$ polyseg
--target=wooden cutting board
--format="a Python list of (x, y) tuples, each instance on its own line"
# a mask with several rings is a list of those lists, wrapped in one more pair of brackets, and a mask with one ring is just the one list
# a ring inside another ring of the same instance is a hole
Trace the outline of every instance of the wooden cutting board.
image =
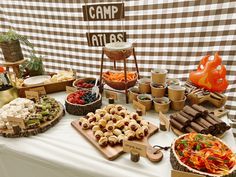
[[(121, 145), (111, 146), (101, 147), (96, 140), (91, 129), (87, 130), (83, 130), (81, 126), (79, 124), (77, 119), (70, 124), (80, 133), (98, 149), (103, 155), (103, 156), (109, 160), (114, 160), (122, 154), (125, 152), (123, 152), (123, 148)], [(158, 162), (162, 159), (163, 155), (161, 151), (158, 151), (158, 150), (151, 147), (148, 142), (148, 138), (158, 131), (159, 129), (158, 127), (151, 123), (149, 123), (149, 131), (148, 135), (141, 140), (134, 140), (136, 141), (143, 144), (147, 146), (147, 157), (150, 161), (154, 162)]]

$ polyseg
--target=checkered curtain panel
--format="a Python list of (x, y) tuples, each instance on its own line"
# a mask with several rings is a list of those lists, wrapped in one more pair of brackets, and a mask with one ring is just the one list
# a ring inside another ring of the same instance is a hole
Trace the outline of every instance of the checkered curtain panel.
[[(127, 41), (132, 41), (136, 40), (135, 45), (136, 53), (140, 70), (142, 76), (148, 77), (152, 68), (165, 68), (169, 70), (168, 78), (176, 77), (184, 81), (188, 78), (189, 72), (196, 69), (198, 63), (203, 56), (207, 54), (213, 55), (217, 50), (220, 54), (227, 69), (227, 77), (230, 83), (226, 93), (228, 97), (227, 108), (230, 109), (230, 118), (236, 121), (236, 60), (235, 56), (236, 52), (236, 0), (199, 0), (195, 1), (181, 0), (151, 0), (109, 1), (112, 2), (125, 2), (125, 20), (103, 21), (99, 21), (89, 22), (83, 21), (82, 6), (86, 4), (95, 3), (105, 3), (105, 1), (93, 0), (69, 0), (0, 0), (0, 32), (6, 31), (11, 27), (21, 34), (26, 35), (33, 44), (40, 55), (44, 56), (44, 63), (48, 71), (56, 71), (64, 69), (75, 69), (82, 76), (98, 75), (100, 66), (101, 54), (101, 47), (90, 47), (87, 45), (86, 32), (119, 32), (125, 31), (127, 34)], [(107, 59), (105, 62), (105, 68), (109, 69), (114, 65)], [(133, 61), (131, 56), (128, 65), (129, 70), (134, 69)], [(29, 49), (25, 46), (22, 46), (25, 58), (27, 58)], [(3, 58), (1, 53), (0, 57)]]

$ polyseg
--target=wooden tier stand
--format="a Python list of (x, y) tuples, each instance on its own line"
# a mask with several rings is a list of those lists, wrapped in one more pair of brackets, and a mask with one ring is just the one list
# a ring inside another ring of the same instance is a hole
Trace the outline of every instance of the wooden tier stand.
[(25, 62), (27, 60), (24, 59), (19, 61), (13, 62), (5, 62), (5, 61), (0, 64), (4, 67), (6, 67), (6, 70), (9, 71), (10, 66), (12, 68), (14, 73), (16, 74), (16, 77), (19, 77), (20, 70), (19, 69), (19, 65)]
[(17, 133), (12, 130), (6, 129), (0, 129), (0, 135), (2, 135), (4, 137), (11, 138), (26, 137), (38, 134), (38, 133), (42, 133), (46, 131), (47, 130), (52, 127), (59, 122), (62, 117), (64, 116), (65, 112), (62, 105), (59, 103), (58, 103), (60, 106), (60, 111), (58, 113), (52, 120), (44, 122), (45, 123), (40, 124), (40, 126), (36, 128), (28, 129), (24, 129), (24, 130), (19, 128)]
[[(79, 132), (89, 141), (104, 155), (104, 157), (108, 159), (109, 160), (114, 160), (124, 153), (123, 151), (123, 147), (121, 145), (117, 145), (113, 147), (109, 145), (105, 147), (101, 147), (96, 140), (92, 130), (91, 129), (87, 130), (83, 130), (81, 126), (79, 125), (78, 120), (76, 120), (71, 123), (74, 128)], [(161, 160), (163, 156), (162, 152), (160, 151), (157, 152), (157, 149), (151, 147), (148, 142), (148, 138), (158, 131), (158, 127), (150, 123), (149, 124), (149, 131), (148, 135), (141, 140), (134, 140), (136, 141), (143, 144), (147, 146), (147, 157), (150, 161), (155, 162), (157, 162)]]
[[(123, 61), (124, 67), (125, 85), (125, 92), (123, 92), (116, 90), (111, 90), (120, 93), (124, 93), (126, 96), (126, 101), (127, 105), (129, 102), (128, 95), (127, 78), (127, 67), (126, 63), (127, 58), (131, 55), (133, 55), (136, 69), (138, 77), (138, 79), (140, 79), (138, 66), (136, 56), (134, 47), (133, 46), (130, 48), (125, 50), (115, 51), (121, 53), (121, 55), (116, 58), (116, 56), (114, 56), (110, 55), (115, 58), (109, 58), (109, 59), (113, 60), (114, 64), (114, 70), (116, 70), (116, 61)], [(110, 51), (104, 47), (102, 50), (101, 64), (100, 69), (100, 91), (101, 93), (104, 89), (103, 88), (104, 84), (102, 82), (103, 76), (102, 78), (103, 70), (104, 54), (108, 55), (108, 58), (109, 56), (109, 54), (108, 54)], [(122, 54), (123, 51), (123, 56)]]

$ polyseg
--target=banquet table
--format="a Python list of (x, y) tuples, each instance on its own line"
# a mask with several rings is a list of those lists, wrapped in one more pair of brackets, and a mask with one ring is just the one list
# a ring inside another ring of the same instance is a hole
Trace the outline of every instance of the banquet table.
[[(81, 176), (94, 177), (106, 177), (117, 176), (132, 177), (136, 176), (145, 177), (149, 177), (153, 176), (158, 177), (170, 177), (172, 168), (169, 159), (169, 151), (163, 151), (164, 156), (161, 162), (157, 163), (151, 163), (148, 159), (141, 157), (139, 162), (137, 163), (130, 161), (130, 155), (127, 153), (122, 155), (114, 161), (110, 161), (104, 158), (101, 153), (70, 125), (72, 121), (78, 118), (78, 116), (73, 116), (67, 113), (66, 113), (59, 123), (44, 133), (29, 137), (21, 138), (8, 138), (0, 137), (0, 177), (77, 177)], [(176, 136), (173, 132), (169, 132), (159, 131), (150, 138), (149, 141), (151, 145), (156, 145), (169, 146)], [(236, 152), (235, 142), (231, 129), (225, 133), (222, 139), (225, 142)], [(157, 115), (153, 110), (143, 117), (145, 119), (157, 125), (160, 123)], [(66, 96), (65, 92), (58, 92), (60, 93), (49, 94), (64, 105), (64, 101)], [(125, 105), (131, 110), (133, 109), (131, 105)], [(103, 104), (105, 104), (107, 100), (103, 99)], [(226, 117), (222, 118), (227, 121)]]

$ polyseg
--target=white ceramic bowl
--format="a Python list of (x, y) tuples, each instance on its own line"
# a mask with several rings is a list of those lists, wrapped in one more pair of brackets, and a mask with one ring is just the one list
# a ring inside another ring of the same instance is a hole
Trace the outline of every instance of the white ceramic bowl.
[(105, 45), (105, 49), (106, 48), (113, 51), (122, 50), (124, 50), (132, 47), (132, 43), (126, 42), (115, 42), (113, 43), (108, 43)]

